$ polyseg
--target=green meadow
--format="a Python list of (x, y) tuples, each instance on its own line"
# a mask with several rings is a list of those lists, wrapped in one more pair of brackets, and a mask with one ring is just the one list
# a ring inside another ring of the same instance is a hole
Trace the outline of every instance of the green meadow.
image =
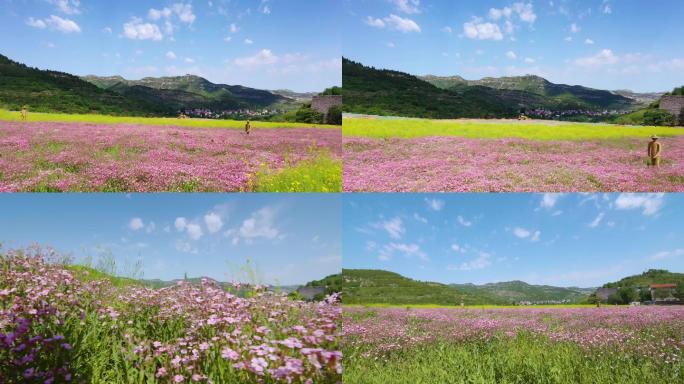
[(458, 120), (402, 119), (350, 118), (344, 117), (343, 122), (343, 136), (349, 136), (379, 138), (413, 138), (433, 136), (452, 136), (483, 139), (516, 138), (535, 140), (583, 140), (600, 139), (647, 138), (654, 134), (662, 137), (675, 136), (684, 134), (684, 128), (670, 127), (654, 127), (562, 122), (538, 120), (530, 121), (500, 120), (474, 120), (464, 119)]

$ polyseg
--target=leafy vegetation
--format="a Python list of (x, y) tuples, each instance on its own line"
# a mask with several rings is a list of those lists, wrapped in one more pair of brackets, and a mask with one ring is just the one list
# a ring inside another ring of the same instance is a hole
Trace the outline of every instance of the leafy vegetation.
[(487, 138), (491, 139), (502, 138), (520, 138), (536, 140), (578, 140), (601, 139), (639, 138), (647, 138), (654, 134), (664, 137), (682, 135), (684, 131), (674, 127), (633, 127), (613, 125), (602, 125), (579, 123), (546, 122), (540, 121), (526, 122), (470, 121), (461, 121), (414, 119), (376, 119), (344, 118), (343, 135), (352, 136), (383, 138), (395, 137), (404, 138), (409, 138), (433, 136), (455, 136), (469, 138)]

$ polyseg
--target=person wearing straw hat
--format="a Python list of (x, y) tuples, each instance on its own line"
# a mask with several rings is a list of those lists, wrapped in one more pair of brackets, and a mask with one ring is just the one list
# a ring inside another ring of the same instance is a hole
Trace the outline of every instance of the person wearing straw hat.
[(661, 152), (662, 146), (658, 141), (659, 137), (655, 135), (651, 135), (651, 142), (649, 142), (648, 147), (649, 165), (651, 166), (660, 167)]
[(28, 105), (23, 105), (21, 111), (20, 110), (21, 117), (21, 121), (27, 121), (28, 119)]
[(245, 132), (248, 136), (250, 134), (251, 130), (251, 125), (249, 120), (248, 119), (245, 125)]

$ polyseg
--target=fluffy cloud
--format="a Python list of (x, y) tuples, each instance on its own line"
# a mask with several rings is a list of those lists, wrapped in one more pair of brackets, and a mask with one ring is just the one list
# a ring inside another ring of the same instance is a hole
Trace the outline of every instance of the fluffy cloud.
[(612, 50), (608, 49), (603, 49), (598, 53), (592, 56), (581, 58), (575, 60), (575, 64), (581, 67), (592, 69), (594, 69), (609, 65), (615, 64), (619, 62), (619, 58), (614, 54)]
[(215, 233), (219, 231), (220, 231), (223, 226), (223, 222), (221, 216), (213, 212), (210, 213), (204, 216), (204, 218), (205, 224), (209, 233)]
[(244, 40), (244, 44), (249, 45), (253, 44), (253, 40), (249, 39), (250, 38), (245, 38)]
[(482, 269), (488, 267), (491, 263), (491, 255), (486, 252), (480, 252), (477, 258), (471, 260), (463, 263), (459, 266), (450, 265), (446, 267), (449, 270), (457, 270), (466, 271)]
[(263, 49), (254, 55), (235, 59), (233, 60), (233, 64), (240, 67), (251, 67), (249, 68), (265, 65), (273, 64), (278, 63), (279, 59), (270, 49)]
[(184, 231), (187, 225), (187, 220), (183, 217), (179, 217), (175, 219), (174, 225), (177, 231)]
[(472, 222), (467, 220), (461, 216), (457, 216), (457, 222), (461, 225), (466, 227), (470, 227), (472, 224)]
[(420, 249), (419, 245), (415, 244), (393, 243), (393, 242), (384, 246), (380, 251), (380, 256), (379, 256), (381, 260), (388, 260), (396, 252), (400, 253), (407, 257), (417, 257), (424, 261), (428, 260), (427, 255)]
[(615, 208), (620, 210), (641, 209), (643, 215), (652, 215), (657, 213), (663, 207), (665, 195), (662, 193), (637, 194), (631, 193), (621, 193), (615, 201)]
[(186, 230), (187, 232), (189, 237), (194, 240), (197, 240), (203, 236), (203, 232), (200, 225), (195, 223), (190, 223), (186, 225)]
[(674, 249), (676, 250), (665, 251), (659, 252), (649, 257), (649, 260), (661, 260), (682, 256), (684, 255), (684, 249)]
[(264, 207), (253, 213), (248, 219), (244, 220), (241, 226), (237, 232), (239, 236), (248, 240), (259, 238), (273, 239), (279, 236), (280, 234), (279, 230), (274, 225), (276, 210), (270, 207)]
[(32, 27), (43, 29), (47, 28), (58, 31), (64, 33), (80, 33), (81, 30), (77, 23), (72, 20), (59, 17), (55, 15), (51, 15), (47, 18), (43, 19), (34, 19), (33, 17), (29, 17), (26, 22), (26, 24)]
[(390, 0), (397, 8), (400, 11), (407, 14), (413, 14), (420, 13), (420, 0)]
[(534, 231), (534, 232), (521, 227), (515, 227), (512, 231), (515, 236), (522, 239), (528, 239), (532, 242), (536, 242), (540, 240), (540, 238), (541, 232), (538, 230)]
[(585, 40), (585, 44), (592, 45), (594, 44), (594, 41), (592, 39), (588, 38), (586, 39)]
[(513, 51), (510, 51), (506, 52), (506, 57), (512, 60), (514, 60), (518, 57), (517, 56)]
[(387, 232), (390, 237), (394, 239), (400, 239), (405, 232), (405, 228), (404, 228), (402, 219), (396, 216), (395, 218), (388, 220), (383, 221), (370, 225), (376, 228), (381, 229)]
[(605, 215), (603, 212), (600, 212), (596, 218), (589, 224), (589, 227), (594, 228), (598, 227), (600, 224)]
[(172, 51), (168, 51), (165, 56), (169, 59), (174, 60), (176, 59), (176, 56), (174, 52)]
[(142, 19), (134, 17), (131, 20), (123, 25), (123, 36), (130, 39), (137, 40), (148, 40), (159, 41), (163, 39), (163, 36), (161, 31), (157, 25), (152, 23), (144, 23)]
[(48, 2), (56, 6), (59, 11), (65, 14), (70, 14), (68, 15), (76, 14), (80, 14), (80, 0), (48, 0)]
[(471, 39), (486, 40), (503, 40), (503, 34), (501, 30), (497, 24), (492, 23), (488, 22), (484, 22), (479, 18), (474, 18), (469, 22), (464, 23), (463, 29), (465, 36)]
[(425, 198), (425, 202), (427, 203), (429, 208), (434, 211), (440, 211), (444, 208), (445, 204), (446, 203), (442, 200), (436, 199), (431, 199)]
[(176, 3), (168, 7), (158, 10), (153, 8), (148, 11), (148, 18), (154, 21), (159, 20), (163, 18), (168, 19), (175, 15), (181, 23), (192, 24), (196, 20), (196, 16), (194, 14), (192, 10), (192, 5), (183, 3)]
[(559, 199), (563, 194), (557, 193), (544, 193), (542, 197), (542, 199), (540, 203), (540, 207), (544, 208), (549, 209), (553, 208), (555, 206)]
[(578, 33), (581, 29), (576, 23), (572, 23), (570, 27), (571, 32), (574, 33)]
[(404, 33), (417, 32), (421, 32), (420, 26), (414, 21), (408, 18), (403, 18), (394, 14), (391, 14), (383, 19), (375, 18), (369, 16), (365, 19), (365, 23), (370, 26), (378, 28), (386, 28)]
[(142, 219), (138, 217), (134, 217), (129, 221), (129, 225), (128, 225), (131, 230), (136, 231), (142, 229), (144, 226), (143, 220)]

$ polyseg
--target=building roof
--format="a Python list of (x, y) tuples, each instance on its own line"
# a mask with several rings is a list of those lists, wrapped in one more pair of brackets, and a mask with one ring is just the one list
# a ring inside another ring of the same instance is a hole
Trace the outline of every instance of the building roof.
[(651, 284), (649, 287), (653, 289), (664, 288), (676, 288), (677, 286), (677, 284)]

